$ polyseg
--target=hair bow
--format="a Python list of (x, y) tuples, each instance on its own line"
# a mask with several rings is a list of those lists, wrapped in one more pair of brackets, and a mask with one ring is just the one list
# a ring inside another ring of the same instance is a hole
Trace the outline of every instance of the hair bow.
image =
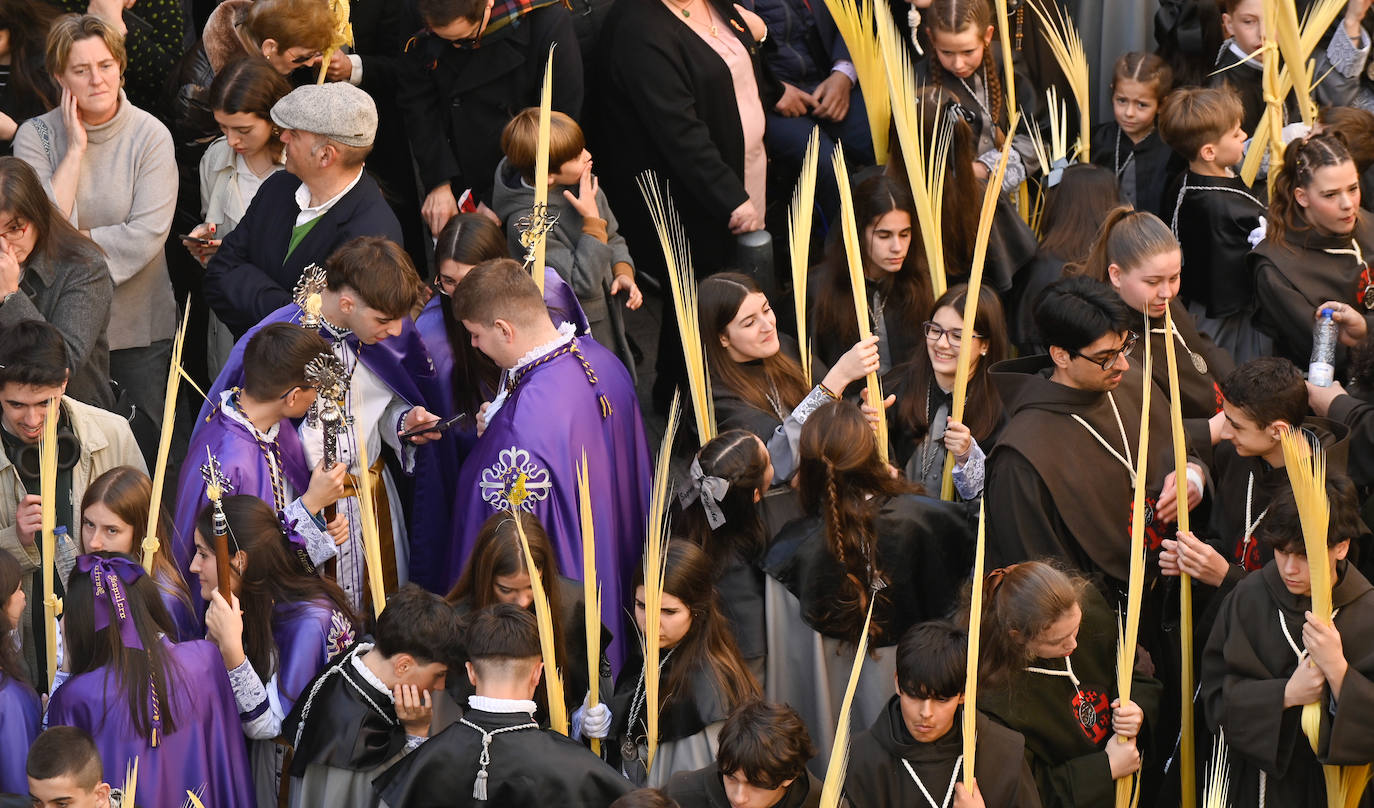
[(720, 507), (720, 502), (729, 490), (729, 482), (723, 478), (704, 474), (698, 458), (694, 458), (689, 469), (691, 485), (679, 493), (679, 503), (684, 508), (699, 499), (710, 527), (713, 531), (725, 524), (726, 519)]
[(1068, 164), (1067, 158), (1060, 157), (1053, 160), (1047, 178), (1047, 187), (1052, 188), (1057, 186), (1062, 180), (1064, 171)]
[(128, 587), (145, 574), (142, 567), (130, 559), (118, 556), (104, 557), (93, 555), (83, 555), (76, 560), (76, 571), (89, 574), (94, 596), (94, 628), (97, 633), (116, 622), (122, 641), (126, 648), (144, 649), (130, 610)]

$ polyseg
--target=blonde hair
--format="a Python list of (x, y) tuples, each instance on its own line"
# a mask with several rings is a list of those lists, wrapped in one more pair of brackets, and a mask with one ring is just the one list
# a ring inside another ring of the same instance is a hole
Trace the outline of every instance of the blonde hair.
[(1153, 213), (1135, 210), (1129, 206), (1122, 205), (1109, 212), (1086, 260), (1070, 269), (1074, 274), (1083, 274), (1105, 283), (1108, 279), (1108, 269), (1113, 263), (1127, 273), (1137, 268), (1144, 262), (1158, 255), (1181, 250), (1180, 246), (1169, 227)]
[(58, 18), (49, 30), (45, 50), (45, 67), (52, 76), (57, 77), (66, 70), (71, 49), (77, 42), (91, 38), (98, 38), (102, 40), (119, 65), (121, 77), (127, 67), (127, 55), (125, 47), (124, 36), (101, 18), (90, 14), (69, 14)]
[(276, 41), (280, 54), (293, 47), (305, 48), (311, 51), (324, 51), (331, 43), (334, 20), (326, 0), (255, 0), (235, 23), (255, 53), (260, 53), (261, 44), (269, 39)]
[[(501, 148), (511, 166), (518, 170), (525, 181), (533, 184), (538, 142), (540, 111), (539, 107), (529, 107), (517, 114), (503, 129), (500, 141)], [(585, 138), (582, 130), (575, 120), (563, 112), (554, 110), (550, 117), (549, 160), (549, 171), (554, 174), (565, 163), (579, 156), (585, 147)]]
[(1162, 102), (1157, 121), (1159, 134), (1166, 144), (1190, 161), (1197, 159), (1203, 146), (1216, 143), (1242, 121), (1244, 110), (1239, 98), (1229, 86), (1211, 88), (1185, 87), (1173, 91)]

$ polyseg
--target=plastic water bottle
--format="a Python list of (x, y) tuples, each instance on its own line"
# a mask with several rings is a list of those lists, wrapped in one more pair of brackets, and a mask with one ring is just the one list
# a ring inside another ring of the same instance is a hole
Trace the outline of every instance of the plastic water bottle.
[(1315, 386), (1328, 387), (1334, 382), (1334, 358), (1338, 338), (1337, 327), (1333, 318), (1334, 311), (1330, 308), (1322, 308), (1319, 318), (1314, 327), (1312, 349), (1308, 373), (1308, 381)]

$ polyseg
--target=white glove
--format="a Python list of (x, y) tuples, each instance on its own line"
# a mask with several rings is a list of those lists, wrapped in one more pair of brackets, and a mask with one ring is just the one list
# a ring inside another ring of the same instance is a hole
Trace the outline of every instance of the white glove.
[(588, 698), (584, 697), (583, 705), (575, 711), (572, 718), (573, 736), (600, 739), (606, 738), (611, 727), (613, 715), (606, 704), (600, 703), (593, 707), (588, 708)]

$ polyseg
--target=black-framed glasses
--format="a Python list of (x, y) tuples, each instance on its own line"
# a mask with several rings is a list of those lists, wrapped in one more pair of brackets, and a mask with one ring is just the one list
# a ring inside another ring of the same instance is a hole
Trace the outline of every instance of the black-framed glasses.
[(1139, 334), (1132, 332), (1128, 332), (1125, 342), (1121, 348), (1111, 352), (1105, 359), (1098, 359), (1085, 355), (1078, 351), (1070, 351), (1071, 356), (1079, 357), (1098, 365), (1103, 371), (1110, 371), (1120, 357), (1130, 354), (1140, 338)]
[[(932, 342), (937, 342), (943, 337), (947, 337), (950, 347), (956, 347), (960, 345), (963, 335), (962, 328), (947, 329), (931, 320), (922, 323), (926, 339)], [(973, 332), (973, 339), (985, 339), (984, 335)]]
[(323, 56), (322, 51), (314, 51), (314, 52), (304, 55), (292, 58), (288, 61), (293, 65), (298, 66), (304, 65), (315, 59)]
[(437, 273), (432, 282), (432, 286), (443, 295), (452, 296), (459, 282), (445, 276), (441, 273)]

